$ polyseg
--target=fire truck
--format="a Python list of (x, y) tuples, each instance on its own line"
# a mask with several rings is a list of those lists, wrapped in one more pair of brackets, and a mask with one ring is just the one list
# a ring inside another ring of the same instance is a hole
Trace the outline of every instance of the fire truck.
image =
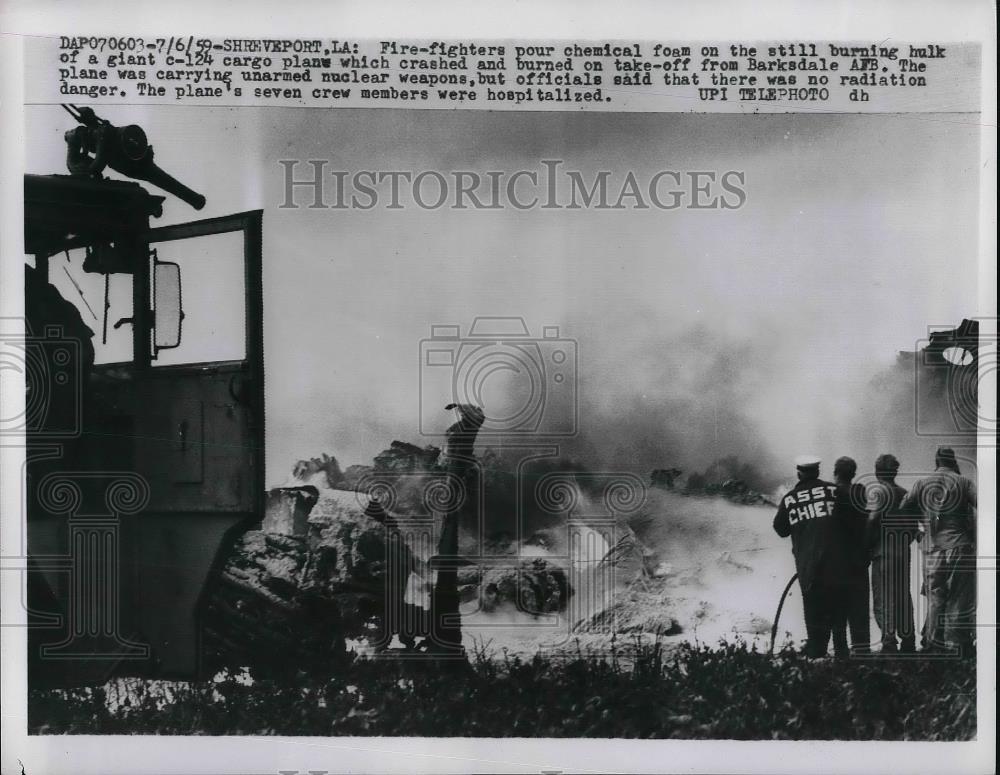
[(199, 210), (206, 200), (157, 167), (152, 146), (140, 126), (115, 126), (84, 107), (64, 106), (78, 124), (66, 133), (68, 174), (24, 175), (25, 319), (24, 362), (28, 394), (23, 428), (26, 436), (27, 590), (31, 687), (91, 683), (116, 673), (165, 677), (193, 677), (199, 675), (199, 619), (207, 580), (236, 536), (260, 521), (264, 510), (264, 389), (261, 268), (262, 212), (257, 210), (159, 227), (166, 199), (134, 181), (143, 180)]

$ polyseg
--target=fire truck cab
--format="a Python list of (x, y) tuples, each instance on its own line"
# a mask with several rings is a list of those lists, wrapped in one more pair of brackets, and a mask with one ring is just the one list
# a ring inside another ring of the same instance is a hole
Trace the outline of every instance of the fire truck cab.
[[(115, 673), (165, 677), (193, 677), (199, 674), (200, 605), (212, 567), (225, 556), (230, 541), (262, 518), (264, 507), (264, 407), (261, 263), (262, 211), (254, 211), (164, 226), (149, 224), (162, 215), (164, 199), (134, 182), (104, 178), (99, 170), (67, 175), (25, 175), (24, 220), (26, 274), (24, 362), (28, 393), (26, 418), (27, 593), (31, 686), (90, 683)], [(166, 176), (154, 181), (191, 203), (192, 192)], [(127, 154), (139, 147), (126, 130), (120, 133)]]

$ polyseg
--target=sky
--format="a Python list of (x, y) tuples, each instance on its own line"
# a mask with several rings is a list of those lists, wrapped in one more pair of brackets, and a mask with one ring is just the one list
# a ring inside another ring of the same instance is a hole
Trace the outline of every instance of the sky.
[[(201, 213), (170, 197), (157, 226), (262, 207), (268, 483), (285, 481), (294, 461), (327, 452), (346, 464), (367, 462), (394, 439), (439, 444), (421, 433), (421, 343), (436, 325), (459, 325), (464, 336), (476, 316), (521, 316), (535, 337), (548, 325), (576, 344), (578, 432), (563, 448), (593, 465), (631, 468), (704, 466), (715, 456), (731, 453), (784, 468), (802, 451), (836, 456), (867, 445), (846, 432), (866, 383), (937, 324), (953, 325), (975, 314), (979, 183), (976, 115), (758, 115), (507, 113), (383, 109), (335, 110), (129, 106), (98, 111), (116, 124), (138, 123), (145, 128), (160, 166), (209, 199)], [(558, 159), (588, 180), (600, 169), (619, 181), (631, 170), (642, 181), (661, 170), (743, 172), (746, 204), (736, 210), (562, 210), (282, 209), (285, 172), (278, 160), (300, 160), (300, 178), (309, 159), (326, 159), (328, 170), (486, 171), (542, 170), (542, 160)], [(63, 132), (73, 124), (59, 106), (26, 109), (28, 172), (64, 172)], [(453, 419), (428, 395), (424, 426), (439, 432)], [(236, 296), (215, 293), (220, 319), (232, 320)], [(483, 393), (495, 404), (504, 402), (502, 374)]]

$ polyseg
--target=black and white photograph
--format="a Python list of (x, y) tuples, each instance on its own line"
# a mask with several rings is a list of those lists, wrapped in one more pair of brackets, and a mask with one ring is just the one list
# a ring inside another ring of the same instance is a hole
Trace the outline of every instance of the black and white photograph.
[[(661, 26), (627, 36), (346, 34), (326, 21), (298, 34), (204, 34), (175, 16), (173, 34), (96, 34), (69, 24), (4, 42), (19, 120), (5, 140), (2, 331), (4, 773), (118, 772), (621, 771), (888, 771), (906, 755), (905, 771), (995, 771), (995, 444), (996, 440), (995, 31), (974, 38), (889, 35), (686, 35)], [(794, 742), (833, 747), (793, 764)], [(954, 10), (970, 23), (995, 10), (962, 2)], [(524, 759), (498, 742), (553, 745)], [(212, 757), (181, 765), (188, 741)], [(759, 744), (744, 762), (734, 740)]]

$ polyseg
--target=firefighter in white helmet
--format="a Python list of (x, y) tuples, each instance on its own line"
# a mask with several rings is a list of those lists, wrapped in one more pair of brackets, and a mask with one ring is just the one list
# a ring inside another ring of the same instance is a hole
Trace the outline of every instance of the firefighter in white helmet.
[[(773, 522), (774, 529), (780, 537), (790, 537), (802, 596), (807, 634), (806, 655), (817, 659), (826, 655), (831, 635), (834, 630), (845, 626), (847, 617), (849, 564), (843, 532), (838, 524), (835, 514), (837, 491), (832, 483), (820, 479), (820, 458), (807, 454), (796, 459), (798, 482), (781, 500)], [(835, 655), (846, 658), (846, 647)]]

